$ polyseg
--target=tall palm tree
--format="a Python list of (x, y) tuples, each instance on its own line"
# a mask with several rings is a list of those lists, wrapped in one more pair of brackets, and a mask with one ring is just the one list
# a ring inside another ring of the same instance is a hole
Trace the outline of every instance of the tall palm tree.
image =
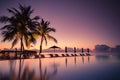
[(11, 15), (10, 17), (6, 16), (4, 16), (0, 17), (0, 22), (7, 23), (6, 25), (5, 25), (1, 28), (2, 32), (3, 40), (2, 40), (3, 42), (8, 41), (12, 41), (12, 45), (11, 49), (12, 48), (17, 44), (18, 40), (20, 40), (21, 50), (22, 52), (24, 49), (24, 42), (28, 48), (29, 47), (31, 42), (35, 43), (35, 40), (32, 35), (32, 32), (36, 31), (36, 27), (38, 23), (37, 21), (39, 18), (40, 17), (36, 16), (32, 18), (31, 19), (31, 14), (32, 14), (34, 10), (30, 8), (32, 7), (31, 6), (27, 6), (19, 4), (19, 5), (18, 9), (15, 8), (7, 9), (8, 11)]
[(47, 38), (50, 39), (51, 39), (55, 42), (57, 43), (57, 41), (54, 37), (49, 34), (49, 33), (54, 32), (55, 32), (57, 31), (53, 28), (49, 27), (50, 22), (48, 21), (44, 21), (42, 18), (40, 25), (39, 23), (38, 32), (40, 37), (41, 37), (40, 47), (39, 56), (41, 52), (42, 54), (42, 45), (44, 40), (47, 46)]

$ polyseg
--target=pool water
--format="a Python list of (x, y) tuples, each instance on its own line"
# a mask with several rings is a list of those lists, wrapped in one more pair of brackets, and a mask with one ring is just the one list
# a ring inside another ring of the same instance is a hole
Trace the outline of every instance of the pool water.
[(120, 57), (118, 56), (103, 56), (99, 55), (101, 56), (89, 56), (65, 57), (48, 58), (34, 59), (30, 59), (12, 60), (8, 60), (0, 61), (0, 80), (120, 80)]

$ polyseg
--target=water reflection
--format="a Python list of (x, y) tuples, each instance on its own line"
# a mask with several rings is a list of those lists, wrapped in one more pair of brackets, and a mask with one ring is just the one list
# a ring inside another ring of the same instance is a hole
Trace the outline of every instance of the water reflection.
[[(118, 65), (117, 65), (117, 63), (119, 64), (120, 62), (120, 57), (108, 56), (76, 56), (72, 57), (63, 57), (51, 58), (29, 59), (11, 60), (8, 61), (8, 60), (2, 62), (1, 60), (0, 65), (0, 80), (82, 80), (96, 80), (94, 76), (95, 74), (98, 78), (102, 73), (106, 75), (111, 71), (107, 72), (109, 67), (110, 67), (109, 70), (116, 69), (116, 71), (113, 71), (113, 72), (117, 74), (116, 72), (117, 70), (116, 68), (119, 68), (120, 65)], [(108, 62), (112, 64), (107, 64), (107, 62), (104, 64), (98, 63), (102, 61), (104, 62), (106, 61), (110, 61)], [(6, 67), (2, 66), (3, 62), (6, 63), (5, 66)], [(101, 71), (100, 75), (99, 73), (97, 72), (100, 72)], [(86, 76), (89, 76), (87, 79)], [(100, 80), (104, 80), (106, 79), (102, 79)], [(112, 79), (115, 80), (117, 79)], [(113, 60), (113, 64), (112, 62)], [(98, 73), (99, 75), (97, 75)], [(114, 63), (115, 61), (115, 64)], [(93, 73), (90, 73), (91, 72)], [(88, 79), (89, 78), (91, 79)]]
[[(21, 71), (23, 67), (24, 61), (24, 59), (20, 59), (19, 62), (19, 69), (18, 76), (18, 80), (21, 80)], [(25, 67), (25, 71), (29, 71), (27, 70), (26, 69), (28, 68)]]
[(116, 58), (116, 59), (120, 60), (120, 54), (119, 56), (115, 56)]
[(20, 73), (20, 76), (18, 80), (37, 80), (36, 75), (34, 70), (30, 70), (29, 67), (30, 66), (25, 66), (25, 67), (22, 73)]
[(103, 56), (100, 55), (98, 56), (96, 56), (96, 60), (101, 61), (105, 61), (109, 60), (110, 56), (105, 56), (101, 55)]
[[(40, 74), (38, 77), (34, 69), (30, 69), (29, 67), (31, 66), (25, 64), (24, 66), (24, 59), (19, 59), (21, 60), (17, 61), (19, 65), (18, 66), (17, 68), (16, 64), (16, 60), (9, 60), (9, 71), (5, 73), (4, 72), (0, 72), (0, 80), (49, 80), (54, 77), (57, 73), (57, 65), (56, 67), (54, 63), (53, 70), (51, 73), (49, 72), (48, 71), (47, 66), (44, 71), (42, 68), (42, 62), (40, 58), (39, 61), (39, 70)], [(17, 70), (18, 67), (18, 72)]]
[(56, 64), (53, 64), (53, 72), (52, 73), (48, 73), (47, 68), (46, 67), (43, 73), (42, 69), (43, 71), (42, 67), (42, 63), (40, 58), (39, 60), (39, 64), (40, 76), (40, 80), (49, 80), (53, 78), (57, 73), (57, 68)]
[(82, 56), (82, 62), (84, 65), (84, 56)]
[(65, 60), (66, 68), (67, 68), (68, 61), (66, 56)]
[[(53, 65), (51, 69), (50, 66), (47, 66), (47, 67), (43, 64), (46, 63), (41, 59), (37, 59), (38, 61), (38, 63), (36, 63), (39, 67), (37, 68), (40, 68), (36, 70), (39, 70), (39, 74), (38, 76), (38, 72), (35, 71), (35, 67), (36, 68), (35, 66), (32, 70), (30, 67), (32, 65), (28, 65), (25, 59), (15, 60), (11, 60), (7, 61), (10, 63), (8, 65), (9, 71), (5, 73), (3, 72), (4, 73), (0, 72), (1, 77), (0, 75), (0, 80), (49, 80), (53, 78), (57, 75), (58, 71), (58, 66), (57, 64), (61, 61), (63, 63), (64, 61), (62, 61), (63, 58), (65, 60), (65, 64), (66, 68), (68, 67), (68, 60), (70, 63), (69, 62), (70, 67), (74, 62), (75, 65), (79, 65), (78, 63), (82, 61), (83, 65), (86, 61), (90, 62), (90, 57), (88, 56), (84, 57), (86, 56), (79, 57), (73, 56), (75, 57), (70, 57), (58, 58), (60, 59), (62, 60), (57, 60), (59, 59), (57, 58), (53, 58), (54, 61), (51, 62), (53, 62), (52, 66)], [(51, 71), (52, 70), (51, 72), (49, 71), (49, 67)], [(63, 66), (63, 64), (61, 64), (59, 65)], [(31, 60), (32, 61), (35, 59)], [(44, 60), (46, 60), (45, 58)], [(50, 58), (49, 60), (51, 60)], [(43, 61), (44, 63), (42, 63)], [(53, 67), (53, 71), (52, 69)]]
[(88, 55), (88, 63), (90, 63), (90, 57)]
[[(12, 76), (16, 76), (15, 72), (16, 62), (15, 60), (10, 60), (9, 62), (10, 68), (9, 72), (13, 74), (10, 74), (11, 80), (12, 78)], [(14, 80), (14, 79), (13, 78), (13, 80)]]
[(0, 80), (17, 80), (16, 77), (17, 75), (15, 73), (15, 69), (16, 61), (12, 60), (9, 60), (9, 73), (1, 73), (0, 71)]
[(74, 58), (74, 64), (76, 64), (76, 55)]

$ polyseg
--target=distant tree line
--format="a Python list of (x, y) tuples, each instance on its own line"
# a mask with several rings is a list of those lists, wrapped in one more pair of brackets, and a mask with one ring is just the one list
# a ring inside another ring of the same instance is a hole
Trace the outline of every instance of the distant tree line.
[(95, 45), (95, 47), (94, 51), (97, 52), (120, 52), (120, 45), (116, 45), (114, 48), (104, 44), (100, 44), (102, 45)]

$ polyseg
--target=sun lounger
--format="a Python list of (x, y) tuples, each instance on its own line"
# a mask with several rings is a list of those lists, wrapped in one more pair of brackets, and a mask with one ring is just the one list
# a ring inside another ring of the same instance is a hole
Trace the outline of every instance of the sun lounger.
[(62, 54), (62, 57), (65, 57), (65, 54)]
[(59, 57), (58, 54), (55, 54), (55, 57)]
[(41, 53), (41, 58), (45, 58), (46, 57), (42, 54)]
[(39, 55), (35, 55), (34, 54), (35, 58), (39, 58)]
[(53, 54), (48, 54), (51, 56), (49, 57), (54, 57)]
[(69, 56), (69, 54), (66, 54), (66, 56)]
[(77, 56), (77, 54), (74, 54), (74, 56)]
[(74, 56), (74, 54), (71, 54), (71, 56)]
[(86, 53), (86, 56), (90, 56), (90, 54), (88, 53)]
[(30, 57), (28, 55), (24, 54), (23, 53), (23, 57), (24, 59), (28, 59)]
[(85, 56), (85, 54), (80, 54), (80, 56)]

